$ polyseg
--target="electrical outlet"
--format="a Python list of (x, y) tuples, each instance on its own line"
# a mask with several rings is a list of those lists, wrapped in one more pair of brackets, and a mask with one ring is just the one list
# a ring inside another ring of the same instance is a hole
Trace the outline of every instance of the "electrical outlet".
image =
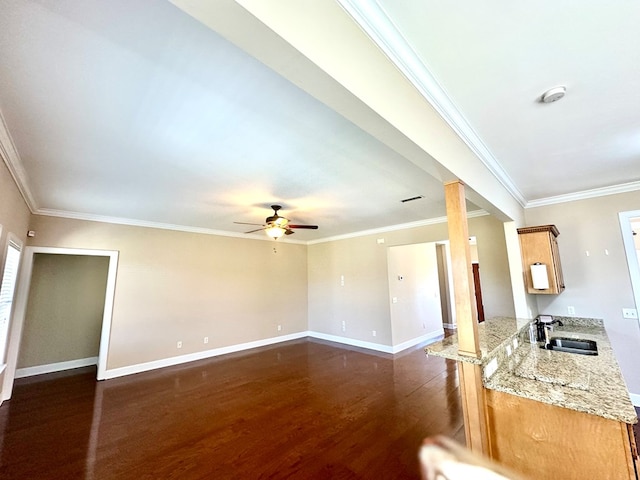
[(182, 341), (178, 341), (177, 344), (177, 348), (180, 349), (182, 348)]
[(281, 331), (282, 330), (282, 326), (281, 325), (277, 325), (277, 331)]
[(377, 334), (376, 330), (373, 330), (372, 333), (373, 337), (376, 337), (377, 335)]
[(487, 379), (493, 375), (496, 371), (498, 366), (497, 363), (497, 359), (495, 358), (489, 362), (485, 368), (484, 374)]
[(575, 315), (575, 307), (573, 306), (568, 306), (567, 308), (569, 316), (570, 315)]
[(207, 336), (205, 336), (203, 340), (204, 345), (205, 344), (208, 344), (209, 341), (209, 337)]
[(628, 308), (624, 308), (622, 309), (623, 313), (623, 318), (634, 319), (638, 319), (638, 313), (636, 309)]
[(346, 321), (342, 321), (342, 331), (345, 332), (346, 330)]

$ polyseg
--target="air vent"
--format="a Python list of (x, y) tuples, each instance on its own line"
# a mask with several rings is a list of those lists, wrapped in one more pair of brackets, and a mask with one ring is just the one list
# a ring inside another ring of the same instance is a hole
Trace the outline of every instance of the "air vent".
[(409, 198), (407, 198), (400, 201), (403, 203), (405, 203), (417, 200), (425, 197), (421, 195), (417, 196), (416, 196)]

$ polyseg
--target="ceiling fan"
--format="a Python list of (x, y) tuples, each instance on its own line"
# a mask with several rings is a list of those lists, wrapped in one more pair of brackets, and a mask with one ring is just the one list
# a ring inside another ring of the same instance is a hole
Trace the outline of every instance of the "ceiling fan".
[(310, 225), (290, 224), (288, 219), (278, 214), (282, 207), (279, 205), (272, 205), (273, 214), (265, 219), (265, 223), (261, 224), (241, 222), (233, 222), (237, 224), (250, 225), (259, 225), (262, 227), (244, 233), (253, 233), (259, 231), (264, 230), (266, 234), (272, 238), (277, 239), (284, 235), (290, 235), (294, 233), (293, 229), (318, 229), (318, 225)]

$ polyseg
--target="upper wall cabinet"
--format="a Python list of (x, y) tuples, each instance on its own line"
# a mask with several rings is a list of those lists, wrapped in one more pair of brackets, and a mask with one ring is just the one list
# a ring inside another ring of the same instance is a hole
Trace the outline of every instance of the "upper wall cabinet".
[(521, 250), (523, 270), (527, 292), (533, 294), (560, 294), (565, 288), (562, 272), (557, 241), (558, 231), (555, 225), (519, 228), (518, 231)]

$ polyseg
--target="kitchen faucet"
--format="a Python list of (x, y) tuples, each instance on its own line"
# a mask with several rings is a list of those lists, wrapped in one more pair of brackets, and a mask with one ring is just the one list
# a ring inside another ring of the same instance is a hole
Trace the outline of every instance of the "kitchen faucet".
[(564, 325), (562, 321), (556, 319), (550, 322), (546, 322), (542, 323), (544, 330), (544, 348), (547, 349), (551, 349), (550, 346), (550, 334), (553, 330), (553, 324), (557, 324), (558, 326), (562, 326)]

